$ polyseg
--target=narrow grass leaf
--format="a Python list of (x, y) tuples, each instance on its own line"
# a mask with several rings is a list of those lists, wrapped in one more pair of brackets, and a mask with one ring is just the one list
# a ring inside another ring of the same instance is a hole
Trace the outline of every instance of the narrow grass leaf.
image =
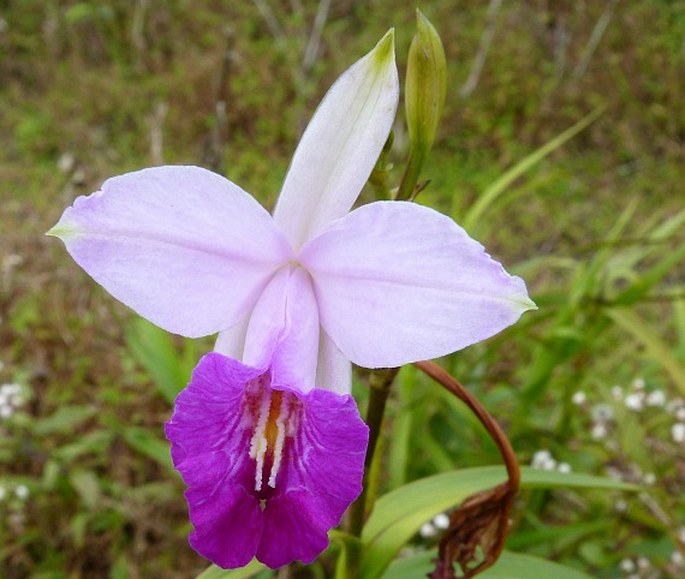
[(157, 388), (168, 402), (173, 403), (180, 390), (184, 388), (189, 378), (189, 374), (183, 366), (170, 334), (141, 318), (135, 319), (126, 335), (126, 343), (132, 354), (151, 376)]
[(630, 305), (641, 300), (676, 267), (681, 264), (685, 255), (685, 242), (679, 248), (673, 251), (667, 251), (665, 256), (646, 272), (641, 274), (633, 284), (615, 299), (615, 303), (619, 305)]
[(635, 313), (626, 309), (613, 308), (606, 312), (610, 319), (623, 329), (629, 333), (646, 348), (649, 353), (660, 363), (679, 389), (682, 395), (685, 395), (685, 370), (680, 362), (673, 354), (670, 349), (651, 327), (647, 324)]
[(96, 412), (95, 408), (91, 406), (72, 405), (70, 406), (62, 406), (51, 415), (37, 422), (33, 428), (36, 435), (43, 436), (60, 432), (72, 431), (92, 417)]
[(467, 231), (471, 232), (487, 210), (506, 190), (513, 182), (528, 171), (532, 167), (587, 127), (603, 113), (605, 107), (599, 107), (578, 122), (538, 149), (508, 170), (483, 192), (465, 216), (463, 226)]
[[(477, 576), (483, 579), (548, 579), (552, 577), (556, 579), (591, 579), (591, 577), (575, 569), (542, 559), (528, 555), (517, 554), (505, 551), (495, 565)], [(438, 553), (434, 551), (428, 551), (394, 561), (383, 575), (381, 579), (415, 579), (419, 577), (425, 577), (434, 567), (433, 561)]]

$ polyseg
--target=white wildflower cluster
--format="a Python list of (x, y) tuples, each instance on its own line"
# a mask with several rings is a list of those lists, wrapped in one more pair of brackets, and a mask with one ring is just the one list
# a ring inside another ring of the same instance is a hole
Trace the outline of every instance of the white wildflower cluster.
[(680, 444), (685, 442), (685, 399), (681, 398), (674, 398), (666, 403), (665, 407), (667, 411), (675, 420), (670, 429), (673, 442)]
[(611, 405), (604, 403), (600, 403), (592, 406), (590, 412), (592, 422), (591, 435), (594, 440), (601, 440), (606, 438), (610, 430), (614, 417), (614, 410)]
[(565, 462), (557, 462), (557, 461), (549, 450), (544, 449), (535, 452), (531, 461), (531, 466), (536, 469), (552, 471), (553, 470), (563, 473), (570, 473), (572, 469), (571, 465)]
[(16, 410), (24, 404), (25, 400), (23, 395), (22, 388), (18, 383), (7, 383), (0, 386), (0, 421), (10, 419)]
[(31, 493), (29, 486), (21, 482), (9, 481), (0, 479), (0, 520), (4, 526), (0, 528), (6, 529), (13, 535), (20, 536), (24, 534), (26, 530), (26, 509)]
[[(615, 399), (620, 400), (622, 399), (625, 407), (632, 411), (639, 412), (643, 411), (646, 407), (664, 407), (667, 402), (667, 397), (663, 390), (657, 389), (649, 391), (645, 390), (645, 380), (638, 378), (632, 382), (631, 389), (625, 396), (619, 395), (615, 396)], [(620, 389), (619, 385), (614, 387)]]
[(430, 521), (423, 524), (419, 531), (419, 535), (423, 538), (427, 539), (437, 536), (439, 532), (445, 530), (449, 527), (450, 521), (449, 516), (445, 513), (439, 513)]
[(625, 558), (620, 561), (619, 568), (625, 579), (643, 579), (655, 577), (655, 572), (657, 571), (652, 565), (649, 559), (643, 556), (632, 558)]
[(0, 503), (4, 502), (8, 502), (12, 499), (15, 498), (22, 502), (27, 500), (30, 494), (29, 488), (24, 484), (18, 484), (14, 485), (8, 484), (4, 485), (0, 483)]
[[(610, 390), (611, 399), (614, 403), (624, 406), (629, 412), (640, 413), (652, 408), (665, 410), (674, 420), (670, 427), (670, 436), (673, 442), (680, 444), (685, 442), (685, 399), (678, 397), (670, 399), (665, 391), (660, 389), (648, 389), (645, 380), (641, 378), (635, 378), (628, 388), (617, 385), (612, 386)], [(593, 439), (598, 440), (605, 440), (609, 434), (611, 423), (614, 418), (614, 409), (617, 405), (601, 404), (590, 406), (587, 394), (582, 391), (576, 391), (571, 399), (575, 405), (589, 408), (592, 421), (592, 426), (590, 432)]]
[[(619, 481), (648, 486), (652, 486), (656, 484), (657, 480), (657, 475), (653, 472), (643, 472), (641, 468), (635, 463), (622, 464), (620, 468), (612, 465), (606, 465), (605, 470), (605, 475), (614, 480)], [(626, 512), (628, 505), (623, 500), (621, 505), (615, 505), (617, 511), (622, 512)]]

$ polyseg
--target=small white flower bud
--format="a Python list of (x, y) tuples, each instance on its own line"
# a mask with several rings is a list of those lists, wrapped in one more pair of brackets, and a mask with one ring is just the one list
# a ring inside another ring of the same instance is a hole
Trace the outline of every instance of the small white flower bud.
[(541, 450), (536, 452), (535, 452), (531, 461), (531, 465), (533, 468), (540, 469), (549, 470), (548, 466), (552, 461), (556, 464), (552, 457), (550, 450)]
[(625, 500), (621, 499), (620, 499), (615, 502), (614, 507), (616, 511), (620, 513), (624, 513), (626, 512), (628, 508), (628, 504)]
[(661, 390), (655, 390), (648, 393), (646, 398), (646, 402), (647, 406), (655, 406), (660, 407), (665, 405), (666, 399), (665, 393)]
[(419, 531), (419, 535), (424, 538), (431, 538), (437, 536), (437, 530), (432, 523), (428, 522), (422, 525)]
[(614, 410), (610, 405), (606, 404), (598, 404), (592, 407), (591, 414), (594, 421), (600, 423), (604, 423), (609, 421), (613, 419), (614, 415)]
[(439, 513), (441, 514), (436, 515), (432, 522), (434, 526), (438, 529), (443, 530), (449, 528), (450, 520), (448, 515), (444, 513)]
[(680, 443), (685, 442), (685, 423), (675, 423), (671, 428), (671, 434), (674, 442)]
[(645, 380), (641, 378), (637, 378), (632, 382), (632, 387), (636, 390), (643, 390), (645, 387)]
[(582, 405), (586, 402), (587, 398), (585, 392), (581, 391), (576, 391), (572, 396), (571, 401), (572, 399), (572, 403), (579, 406)]
[(627, 408), (631, 410), (639, 412), (644, 409), (644, 392), (635, 392), (637, 393), (632, 393), (625, 397), (624, 403)]
[(593, 439), (598, 440), (604, 438), (607, 434), (607, 428), (603, 423), (599, 423), (592, 426), (591, 435)]

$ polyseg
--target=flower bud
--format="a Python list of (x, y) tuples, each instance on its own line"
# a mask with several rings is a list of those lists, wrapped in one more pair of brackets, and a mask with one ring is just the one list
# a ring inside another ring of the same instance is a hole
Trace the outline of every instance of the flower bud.
[(410, 142), (413, 154), (422, 159), (432, 146), (437, 130), (437, 126), (444, 102), (446, 90), (446, 63), (444, 51), (439, 35), (430, 22), (417, 9), (417, 32), (413, 39), (409, 50), (406, 79), (405, 105)]

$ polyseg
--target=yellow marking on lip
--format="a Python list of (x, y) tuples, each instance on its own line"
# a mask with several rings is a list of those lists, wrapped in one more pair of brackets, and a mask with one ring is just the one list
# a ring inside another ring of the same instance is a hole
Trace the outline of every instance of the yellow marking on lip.
[(265, 427), (264, 435), (266, 439), (267, 447), (267, 452), (273, 453), (275, 450), (278, 437), (279, 429), (278, 419), (281, 411), (283, 392), (276, 390), (272, 391), (268, 417)]

